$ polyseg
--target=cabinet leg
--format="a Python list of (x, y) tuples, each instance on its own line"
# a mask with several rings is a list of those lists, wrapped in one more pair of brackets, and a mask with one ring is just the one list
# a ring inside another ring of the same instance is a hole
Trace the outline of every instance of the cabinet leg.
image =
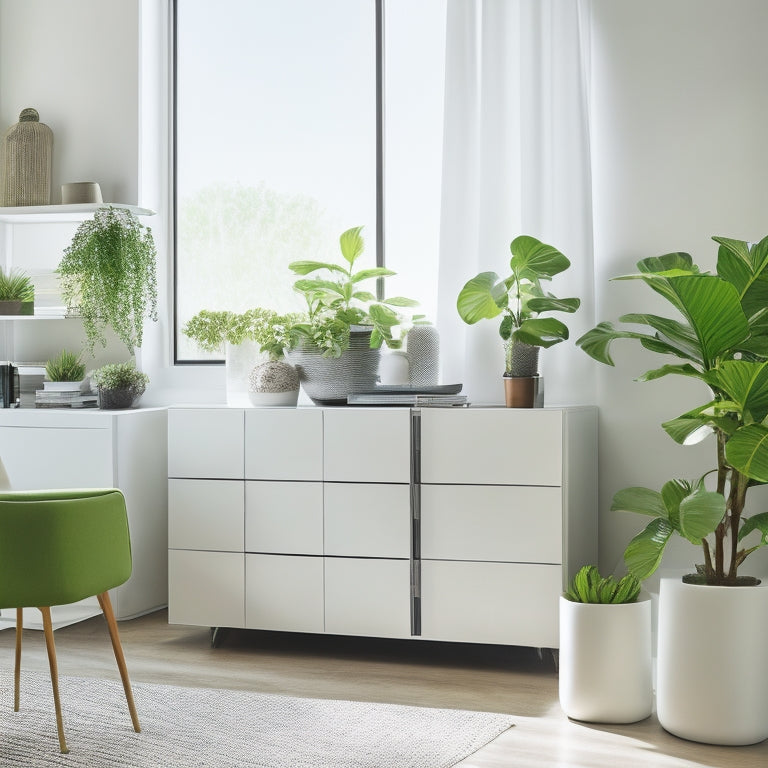
[(536, 650), (539, 661), (542, 662), (545, 660), (545, 656), (550, 656), (552, 660), (555, 672), (559, 672), (559, 649), (553, 648), (537, 648)]
[(210, 643), (212, 648), (216, 648), (220, 647), (222, 641), (228, 630), (228, 628), (224, 627), (211, 627), (211, 636)]

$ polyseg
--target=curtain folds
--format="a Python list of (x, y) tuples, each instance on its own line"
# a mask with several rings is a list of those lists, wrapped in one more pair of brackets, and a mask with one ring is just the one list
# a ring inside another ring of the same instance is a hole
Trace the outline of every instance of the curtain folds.
[(448, 3), (447, 18), (445, 107), (438, 310), (444, 383), (462, 382), (473, 404), (502, 404), (503, 349), (496, 320), (465, 326), (456, 312), (456, 298), (463, 284), (480, 271), (495, 271), (503, 277), (509, 274), (509, 242), (519, 234), (533, 235), (559, 248), (572, 262), (571, 268), (552, 282), (552, 291), (559, 296), (579, 296), (583, 306), (576, 315), (560, 315), (571, 331), (570, 340), (542, 352), (541, 373), (545, 376), (546, 404), (594, 403), (594, 367), (572, 341), (594, 324), (589, 108), (589, 5), (587, 0), (475, 0)]

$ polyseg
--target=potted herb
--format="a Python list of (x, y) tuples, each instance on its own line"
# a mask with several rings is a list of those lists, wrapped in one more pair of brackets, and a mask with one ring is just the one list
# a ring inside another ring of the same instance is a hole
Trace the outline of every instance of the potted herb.
[(48, 360), (45, 365), (46, 379), (43, 383), (44, 390), (79, 391), (85, 377), (85, 365), (82, 361), (80, 355), (65, 349), (57, 356)]
[(671, 253), (637, 262), (638, 273), (618, 278), (640, 280), (669, 303), (674, 314), (670, 317), (647, 313), (626, 314), (619, 319), (629, 327), (603, 322), (576, 341), (583, 350), (602, 363), (613, 365), (609, 347), (616, 338), (637, 340), (644, 348), (671, 357), (671, 362), (646, 372), (639, 380), (652, 381), (671, 375), (692, 378), (706, 384), (710, 393), (705, 403), (694, 401), (685, 413), (661, 425), (678, 444), (691, 445), (712, 436), (714, 460), (696, 479), (670, 479), (660, 490), (634, 486), (616, 493), (611, 509), (638, 512), (651, 520), (629, 544), (623, 556), (628, 570), (641, 580), (657, 570), (669, 539), (677, 534), (700, 548), (701, 558), (694, 573), (684, 579), (662, 579), (660, 589), (657, 703), (658, 719), (668, 731), (692, 740), (724, 744), (749, 744), (768, 738), (768, 668), (753, 661), (762, 657), (768, 628), (768, 587), (738, 571), (751, 553), (768, 543), (768, 511), (747, 518), (745, 511), (749, 489), (768, 483), (768, 327), (764, 289), (768, 277), (768, 237), (756, 244), (715, 236), (719, 248), (715, 275), (702, 271), (687, 253)]
[(11, 269), (7, 273), (0, 267), (0, 315), (34, 315), (34, 286), (30, 278), (21, 270)]
[(129, 362), (109, 364), (103, 366), (94, 371), (90, 376), (92, 383), (97, 386), (99, 398), (99, 408), (112, 410), (129, 408), (136, 403), (144, 392), (149, 381), (149, 377), (144, 373), (136, 369), (134, 361)]
[(640, 581), (630, 573), (620, 579), (601, 577), (596, 566), (588, 564), (577, 573), (560, 601), (559, 696), (561, 707), (571, 719), (593, 722), (628, 723), (647, 718), (652, 710), (651, 602), (647, 595), (641, 596)]
[(307, 260), (292, 262), (288, 267), (301, 278), (294, 283), (294, 288), (306, 301), (307, 313), (305, 321), (293, 323), (290, 330), (291, 342), (287, 357), (300, 371), (303, 386), (311, 399), (317, 404), (346, 403), (347, 393), (365, 391), (375, 388), (379, 361), (379, 350), (383, 342), (393, 350), (402, 347), (402, 329), (420, 317), (405, 317), (396, 309), (417, 306), (418, 302), (399, 296), (378, 300), (373, 292), (364, 288), (365, 284), (396, 273), (381, 266), (356, 270), (354, 266), (365, 250), (361, 226), (344, 231), (340, 237), (341, 264)]
[(554, 311), (574, 313), (581, 304), (578, 298), (559, 299), (542, 289), (542, 283), (569, 268), (570, 262), (561, 252), (531, 236), (520, 235), (511, 242), (510, 275), (502, 279), (494, 272), (482, 272), (466, 283), (458, 295), (457, 306), (460, 317), (468, 324), (501, 316), (499, 331), (505, 349), (505, 369), (504, 373), (505, 399), (507, 407), (533, 407), (538, 383), (538, 361), (540, 348), (548, 348), (569, 338), (569, 330), (559, 319), (540, 316), (544, 313)]
[(58, 267), (62, 288), (62, 296), (66, 304), (82, 316), (87, 348), (92, 354), (96, 343), (106, 346), (105, 329), (110, 326), (132, 355), (142, 344), (145, 319), (157, 320), (156, 250), (150, 229), (141, 224), (136, 216), (127, 209), (111, 207), (96, 210), (93, 218), (85, 221), (79, 226)]

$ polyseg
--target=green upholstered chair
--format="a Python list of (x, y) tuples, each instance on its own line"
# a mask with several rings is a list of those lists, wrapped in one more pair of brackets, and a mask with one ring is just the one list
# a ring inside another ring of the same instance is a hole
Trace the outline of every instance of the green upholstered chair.
[(37, 607), (41, 611), (52, 682), (60, 750), (67, 754), (59, 694), (57, 668), (50, 606), (68, 604), (96, 595), (107, 622), (134, 729), (140, 731), (127, 670), (108, 590), (125, 582), (131, 576), (132, 564), (127, 515), (123, 494), (117, 489), (69, 489), (61, 490), (0, 492), (0, 608), (17, 608), (14, 708), (18, 712), (22, 630), (22, 608)]

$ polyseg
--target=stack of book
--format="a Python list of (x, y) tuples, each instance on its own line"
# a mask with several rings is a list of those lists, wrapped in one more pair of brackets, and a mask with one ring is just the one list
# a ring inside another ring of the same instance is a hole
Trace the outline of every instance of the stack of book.
[(35, 408), (94, 408), (98, 406), (98, 395), (89, 392), (48, 390), (44, 389), (35, 391)]
[(347, 401), (349, 405), (371, 405), (375, 406), (388, 405), (418, 407), (451, 406), (463, 406), (468, 405), (466, 395), (459, 394), (461, 389), (460, 385), (439, 385), (423, 388), (393, 385), (389, 386), (382, 385), (371, 391), (348, 394)]

